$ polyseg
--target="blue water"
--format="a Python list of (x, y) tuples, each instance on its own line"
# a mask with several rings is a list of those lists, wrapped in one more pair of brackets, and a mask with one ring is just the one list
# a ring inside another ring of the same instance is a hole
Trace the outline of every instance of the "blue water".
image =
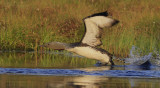
[[(160, 67), (158, 66), (149, 66), (149, 68), (148, 68), (141, 66), (126, 65), (124, 66), (112, 66), (112, 67), (110, 66), (96, 67), (73, 69), (48, 69), (44, 68), (46, 69), (36, 68), (0, 68), (0, 74), (4, 74), (19, 75), (45, 75), (62, 76), (76, 76), (87, 75), (98, 76), (115, 77), (131, 77), (148, 78), (160, 78), (160, 70), (159, 72)], [(119, 68), (123, 69), (125, 70), (118, 70)]]

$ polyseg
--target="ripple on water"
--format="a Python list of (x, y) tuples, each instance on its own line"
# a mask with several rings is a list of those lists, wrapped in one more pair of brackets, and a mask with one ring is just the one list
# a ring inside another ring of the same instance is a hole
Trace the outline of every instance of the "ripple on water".
[(79, 69), (42, 69), (38, 68), (40, 69), (24, 68), (0, 68), (0, 74), (11, 74), (16, 75), (14, 74), (19, 75), (47, 75), (62, 76), (74, 76), (85, 75), (100, 76), (115, 77), (136, 77), (151, 78), (160, 78), (160, 71), (156, 70), (102, 70), (90, 71)]

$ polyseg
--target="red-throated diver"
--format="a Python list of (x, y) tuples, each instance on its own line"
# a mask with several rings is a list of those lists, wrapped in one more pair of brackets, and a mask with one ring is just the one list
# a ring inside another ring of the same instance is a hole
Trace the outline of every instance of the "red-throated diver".
[(56, 42), (52, 42), (42, 45), (44, 47), (53, 48), (51, 49), (60, 50), (66, 50), (72, 52), (73, 52), (80, 55), (88, 58), (97, 60), (101, 62), (101, 65), (114, 65), (113, 61), (112, 60), (112, 54), (111, 54), (105, 50), (100, 48), (98, 48), (96, 47), (102, 44), (101, 39), (102, 28), (109, 27), (110, 27), (118, 23), (119, 21), (114, 19), (110, 17), (109, 17), (107, 12), (100, 12), (102, 13), (97, 13), (87, 17), (83, 19), (85, 26), (85, 34), (80, 42), (76, 43), (67, 44), (67, 43)]

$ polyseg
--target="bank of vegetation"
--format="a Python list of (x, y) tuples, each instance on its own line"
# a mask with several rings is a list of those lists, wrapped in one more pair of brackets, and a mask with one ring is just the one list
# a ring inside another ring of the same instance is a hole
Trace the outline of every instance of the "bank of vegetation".
[(66, 42), (70, 43), (71, 42), (78, 42), (82, 37), (84, 33), (84, 26), (82, 20), (85, 17), (94, 13), (105, 11), (107, 10), (115, 19), (119, 19), (120, 23), (113, 27), (108, 29), (104, 29), (102, 41), (103, 41), (103, 45), (101, 47), (114, 54), (122, 56), (128, 56), (130, 48), (134, 45), (138, 47), (145, 53), (147, 53), (155, 51), (159, 51), (160, 47), (160, 5), (159, 7), (160, 0), (101, 0), (1, 0), (0, 3), (0, 50), (23, 50), (27, 51), (30, 50), (39, 50), (38, 45), (48, 42), (53, 41)]

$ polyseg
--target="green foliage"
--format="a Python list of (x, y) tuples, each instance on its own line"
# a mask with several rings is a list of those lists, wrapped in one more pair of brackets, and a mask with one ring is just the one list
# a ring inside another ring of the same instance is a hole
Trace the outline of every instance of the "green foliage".
[(1, 0), (0, 3), (0, 50), (37, 50), (38, 46), (36, 46), (48, 42), (53, 41), (68, 42), (68, 43), (72, 42), (76, 42), (80, 40), (84, 34), (84, 28), (83, 24), (82, 19), (87, 16), (97, 12), (105, 11), (107, 10), (115, 19), (119, 19), (120, 23), (114, 27), (108, 29), (104, 29), (103, 42), (104, 46), (101, 46), (110, 52), (122, 56), (127, 56), (132, 45), (135, 45), (140, 48), (146, 53), (151, 52), (155, 50), (159, 51), (160, 47), (160, 23), (159, 25), (160, 19), (160, 9), (159, 5), (160, 1), (158, 0), (154, 0), (154, 2), (151, 0), (92, 0)]

